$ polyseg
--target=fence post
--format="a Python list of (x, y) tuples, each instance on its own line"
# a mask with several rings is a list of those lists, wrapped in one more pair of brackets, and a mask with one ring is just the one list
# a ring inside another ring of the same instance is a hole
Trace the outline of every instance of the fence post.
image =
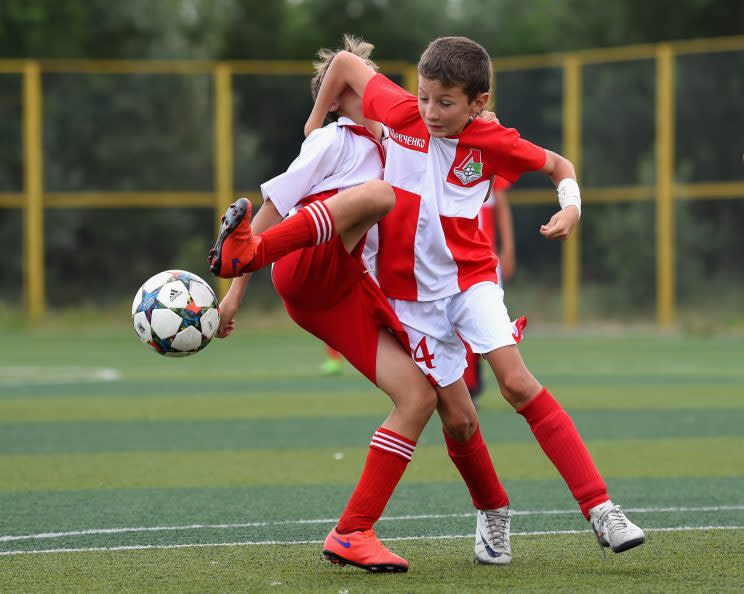
[(675, 316), (675, 243), (673, 186), (674, 172), (674, 132), (675, 112), (674, 89), (674, 57), (671, 45), (659, 44), (656, 56), (656, 267), (657, 321), (660, 326), (668, 327), (673, 324)]
[(24, 299), (27, 318), (31, 321), (38, 321), (43, 317), (45, 305), (44, 260), (44, 239), (43, 166), (41, 71), (39, 61), (28, 61), (24, 63), (23, 76), (23, 152), (24, 198), (23, 267)]
[(403, 77), (403, 81), (405, 89), (409, 92), (418, 97), (418, 71), (416, 65), (409, 65), (405, 70)]
[[(581, 99), (582, 75), (580, 59), (574, 55), (570, 55), (565, 58), (563, 66), (563, 150), (564, 154), (574, 165), (578, 179), (580, 179), (581, 161)], [(577, 225), (568, 239), (564, 242), (562, 248), (562, 274), (563, 316), (564, 324), (570, 326), (576, 325), (578, 321), (580, 273), (580, 225)]]
[[(229, 64), (217, 64), (214, 73), (214, 162), (216, 196), (215, 205), (218, 226), (221, 216), (233, 200), (233, 121), (232, 98), (232, 72)], [(221, 298), (226, 294), (229, 284), (228, 279), (217, 279), (218, 294)]]

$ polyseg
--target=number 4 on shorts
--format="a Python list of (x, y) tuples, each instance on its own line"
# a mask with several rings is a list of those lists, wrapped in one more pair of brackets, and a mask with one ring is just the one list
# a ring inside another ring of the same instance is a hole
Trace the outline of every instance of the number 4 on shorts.
[(426, 337), (423, 337), (417, 345), (414, 350), (413, 357), (415, 362), (420, 363), (424, 363), (428, 369), (434, 369), (436, 365), (433, 365), (434, 355), (429, 352), (426, 342)]

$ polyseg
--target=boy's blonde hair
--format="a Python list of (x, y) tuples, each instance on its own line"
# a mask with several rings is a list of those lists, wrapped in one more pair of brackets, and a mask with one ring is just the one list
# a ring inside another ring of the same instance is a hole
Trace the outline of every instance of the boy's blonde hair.
[[(314, 101), (316, 99), (322, 82), (327, 70), (335, 56), (340, 52), (344, 50), (349, 52), (363, 59), (368, 66), (377, 71), (378, 67), (369, 57), (374, 49), (374, 45), (365, 41), (361, 38), (350, 34), (344, 34), (344, 49), (333, 50), (325, 48), (320, 49), (317, 54), (318, 60), (313, 62), (313, 66), (315, 74), (311, 81), (311, 92)], [(334, 113), (329, 113), (328, 117), (334, 121), (338, 119), (338, 115)]]

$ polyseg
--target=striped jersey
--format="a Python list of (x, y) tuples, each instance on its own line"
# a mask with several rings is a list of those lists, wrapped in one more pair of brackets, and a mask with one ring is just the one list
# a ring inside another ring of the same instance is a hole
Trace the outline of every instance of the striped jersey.
[(368, 82), (363, 99), (365, 116), (386, 124), (389, 134), (384, 178), (395, 188), (396, 206), (379, 224), (378, 278), (383, 291), (391, 298), (412, 301), (430, 301), (456, 294), (479, 282), (490, 280), (496, 282), (496, 259), (489, 240), (478, 227), (478, 212), (490, 193), (492, 179), (497, 175), (513, 183), (524, 172), (537, 170), (545, 166), (546, 154), (543, 149), (521, 138), (516, 130), (475, 119), (457, 137), (432, 138), (418, 112), (417, 98), (378, 73)]

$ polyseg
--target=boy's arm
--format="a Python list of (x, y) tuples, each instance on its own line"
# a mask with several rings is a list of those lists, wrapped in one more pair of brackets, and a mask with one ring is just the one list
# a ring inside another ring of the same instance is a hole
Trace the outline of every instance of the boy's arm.
[(314, 130), (322, 126), (330, 107), (337, 97), (349, 86), (361, 97), (363, 97), (366, 86), (370, 79), (375, 76), (376, 71), (366, 64), (363, 59), (347, 51), (341, 51), (334, 57), (325, 74), (312, 111), (305, 125), (304, 132), (306, 137)]
[(566, 239), (577, 224), (580, 217), (580, 211), (581, 205), (580, 194), (573, 165), (569, 160), (556, 153), (546, 150), (546, 163), (540, 171), (547, 174), (557, 188), (561, 210), (552, 216), (548, 223), (540, 227), (540, 232), (545, 238), (562, 240)]
[[(244, 297), (252, 273), (246, 273), (239, 277), (234, 278), (227, 293), (220, 303), (219, 307), (220, 315), (220, 323), (216, 335), (219, 339), (226, 337), (235, 329), (235, 317)], [(267, 200), (257, 213), (251, 222), (251, 227), (254, 234), (262, 233), (282, 221), (282, 217), (273, 202)]]
[(503, 190), (494, 190), (495, 205), (494, 212), (500, 245), (498, 251), (499, 259), (504, 280), (508, 281), (513, 274), (516, 266), (515, 247), (513, 225), (513, 221), (510, 207), (507, 200), (506, 192)]

